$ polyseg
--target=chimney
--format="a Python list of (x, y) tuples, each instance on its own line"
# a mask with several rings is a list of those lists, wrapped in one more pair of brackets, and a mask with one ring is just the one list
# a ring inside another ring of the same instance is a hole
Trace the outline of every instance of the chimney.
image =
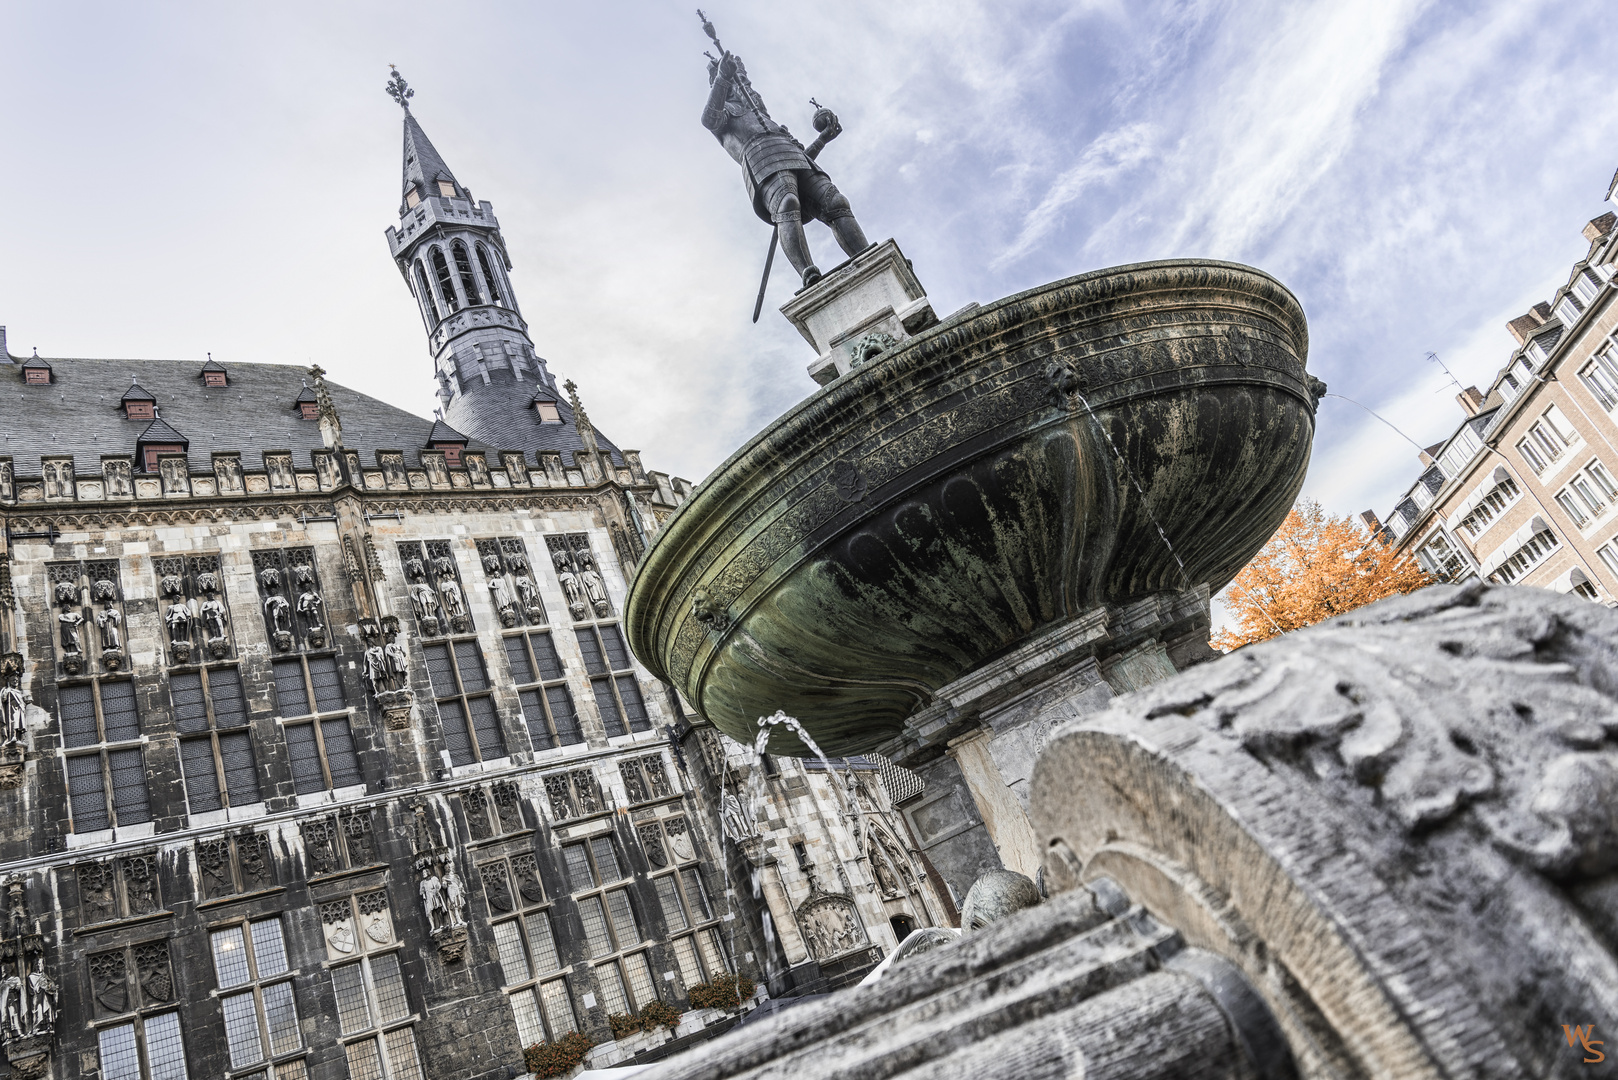
[(6, 327), (0, 324), (0, 363), (11, 363), (12, 359), (7, 348)]
[(1590, 221), (1583, 229), (1583, 236), (1592, 243), (1596, 242), (1610, 233), (1615, 223), (1618, 223), (1618, 216), (1612, 212), (1608, 212)]
[(1361, 520), (1373, 534), (1377, 533), (1381, 528), (1381, 524), (1377, 515), (1373, 510), (1366, 510), (1359, 515)]
[(1485, 397), (1476, 386), (1469, 386), (1455, 397), (1467, 416), (1472, 417), (1476, 416)]
[(1432, 445), (1420, 451), (1419, 456), (1421, 463), (1425, 466), (1432, 466), (1436, 460), (1436, 452), (1442, 448), (1443, 444), (1442, 442)]
[(1549, 316), (1549, 305), (1543, 302), (1536, 305), (1527, 313), (1507, 323), (1507, 327), (1519, 345), (1526, 344), (1529, 334), (1543, 324)]

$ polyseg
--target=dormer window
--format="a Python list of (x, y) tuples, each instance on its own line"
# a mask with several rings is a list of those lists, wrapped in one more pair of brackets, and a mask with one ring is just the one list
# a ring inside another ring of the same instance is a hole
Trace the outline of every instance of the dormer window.
[(220, 388), (228, 386), (228, 375), (224, 366), (212, 360), (211, 353), (201, 372), (205, 387), (214, 388)]
[(463, 446), (451, 443), (435, 444), (435, 448), (443, 451), (446, 465), (452, 468), (459, 468), (462, 464), (462, 456)]
[(452, 181), (438, 180), (438, 186), (440, 195), (445, 198), (453, 198), (456, 194), (455, 186)]
[(540, 423), (561, 423), (557, 401), (536, 399), (533, 404)]
[(301, 419), (310, 420), (319, 420), (319, 406), (318, 399), (313, 389), (305, 382), (299, 395), (295, 400), (295, 406), (299, 411)]
[(154, 396), (132, 380), (130, 387), (123, 396), (120, 403), (126, 409), (126, 419), (151, 421), (156, 418), (156, 401)]
[(52, 381), (52, 371), (49, 363), (39, 357), (36, 349), (32, 357), (23, 364), (23, 374), (25, 383), (31, 385), (49, 385)]
[(408, 208), (416, 208), (420, 203), (421, 199), (418, 191), (414, 186), (407, 192), (405, 200)]

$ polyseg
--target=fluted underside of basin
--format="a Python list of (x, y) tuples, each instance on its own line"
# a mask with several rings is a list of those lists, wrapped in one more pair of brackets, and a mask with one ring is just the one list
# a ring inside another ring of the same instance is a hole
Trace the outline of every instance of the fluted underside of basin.
[(1313, 432), (1313, 399), (1303, 367), (1308, 343), (1302, 310), (1280, 283), (1248, 267), (1195, 261), (1146, 264), (1090, 274), (1008, 298), (933, 330), (833, 383), (772, 425), (717, 470), (664, 528), (633, 581), (626, 619), (636, 654), (723, 730), (750, 739), (757, 718), (782, 708), (799, 718), (828, 753), (851, 753), (881, 744), (939, 687), (1042, 630), (1094, 606), (1202, 584), (1221, 589), (1282, 521), (1303, 481)]

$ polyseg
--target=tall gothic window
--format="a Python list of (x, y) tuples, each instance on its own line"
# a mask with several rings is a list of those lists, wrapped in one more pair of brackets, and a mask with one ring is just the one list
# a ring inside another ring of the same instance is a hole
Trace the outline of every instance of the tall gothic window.
[(489, 258), (486, 247), (482, 244), (477, 244), (476, 248), (478, 261), (490, 294), (490, 302), (499, 305), (505, 305), (500, 287), (499, 280)]
[(421, 262), (417, 261), (414, 265), (414, 278), (417, 292), (430, 329), (436, 328), (441, 316), (435, 299), (428, 283), (424, 269)]
[(610, 836), (563, 847), (566, 873), (585, 932), (586, 953), (594, 962), (593, 971), (602, 1006), (609, 1015), (633, 1013), (658, 999), (641, 930), (628, 889), (610, 887), (626, 878)]
[(506, 636), (503, 641), (523, 712), (535, 750), (546, 750), (557, 746), (585, 742), (585, 737), (580, 728), (571, 693), (566, 683), (565, 674), (550, 633), (546, 631), (532, 631)]
[(189, 810), (193, 815), (261, 802), (254, 751), (248, 729), (247, 711), (239, 669), (231, 666), (172, 673), (169, 682), (180, 739), (180, 754)]
[(150, 822), (151, 816), (134, 687), (130, 680), (93, 679), (83, 683), (60, 686), (58, 702), (74, 833), (83, 833)]
[(187, 1080), (184, 1045), (178, 1013), (171, 1011), (137, 1018), (134, 1022), (103, 1028), (97, 1034), (102, 1080)]
[(412, 1011), (401, 966), (402, 946), (392, 931), (391, 915), (384, 892), (371, 892), (321, 904), (320, 909), (340, 1029), (350, 1077), (354, 1080), (425, 1080), (416, 1045)]
[(299, 795), (364, 786), (351, 727), (351, 713), (346, 707), (336, 660), (333, 656), (288, 657), (273, 662), (279, 712), (287, 741), (295, 789)]
[(493, 921), (492, 928), (502, 972), (522, 1045), (556, 1039), (579, 1026), (567, 987), (551, 924), (552, 909), (543, 891), (533, 853), (524, 853), (478, 867)]
[(651, 724), (642, 699), (632, 660), (619, 628), (616, 624), (575, 627), (575, 631), (597, 708), (609, 737), (650, 730)]
[(452, 246), (456, 269), (459, 274), (468, 305), (475, 306), (482, 303), (466, 247), (462, 242), (456, 241)]
[(431, 251), (431, 260), (440, 295), (449, 312), (457, 311), (459, 302), (446, 260), (441, 249), (435, 246)]
[(491, 685), (481, 652), (476, 640), (458, 640), (454, 642), (424, 645), (423, 649), (451, 762), (456, 766), (502, 758), (507, 754), (498, 716), (490, 692)]
[(687, 820), (682, 815), (644, 821), (636, 830), (650, 870), (650, 880), (658, 899), (683, 984), (688, 987), (712, 978), (728, 970), (718, 925), (719, 913), (712, 905), (702, 881), (697, 855)]
[(303, 1048), (288, 957), (279, 916), (214, 929), (210, 936), (231, 1069), (240, 1069), (279, 1059), (274, 1068), (274, 1080), (307, 1080), (307, 1070), (299, 1054)]

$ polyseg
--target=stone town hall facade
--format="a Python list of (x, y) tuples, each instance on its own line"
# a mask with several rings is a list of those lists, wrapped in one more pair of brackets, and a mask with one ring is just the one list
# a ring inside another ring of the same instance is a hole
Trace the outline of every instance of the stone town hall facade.
[[(298, 369), (281, 365), (11, 357), (0, 329), (0, 383), (15, 400), (0, 463), (5, 548), (0, 565), (0, 861), (0, 1030), (13, 1076), (132, 1078), (497, 1078), (521, 1073), (522, 1046), (579, 1029), (609, 1040), (606, 1017), (660, 1000), (683, 1007), (686, 988), (736, 966), (762, 975), (792, 964), (800, 986), (811, 948), (769, 958), (747, 888), (729, 887), (747, 864), (720, 851), (716, 807), (726, 759), (693, 731), (677, 700), (633, 662), (617, 624), (627, 579), (648, 538), (691, 490), (605, 439), (535, 353), (506, 273), (510, 263), (490, 203), (473, 201), (406, 110), (403, 206), (387, 240), (426, 323), (444, 415), (427, 421)], [(797, 853), (775, 893), (809, 873), (795, 900), (837, 917), (839, 970), (870, 965), (903, 927), (949, 918), (908, 859), (901, 825), (868, 836), (870, 860), (839, 822), (795, 826), (786, 795), (765, 815)]]

